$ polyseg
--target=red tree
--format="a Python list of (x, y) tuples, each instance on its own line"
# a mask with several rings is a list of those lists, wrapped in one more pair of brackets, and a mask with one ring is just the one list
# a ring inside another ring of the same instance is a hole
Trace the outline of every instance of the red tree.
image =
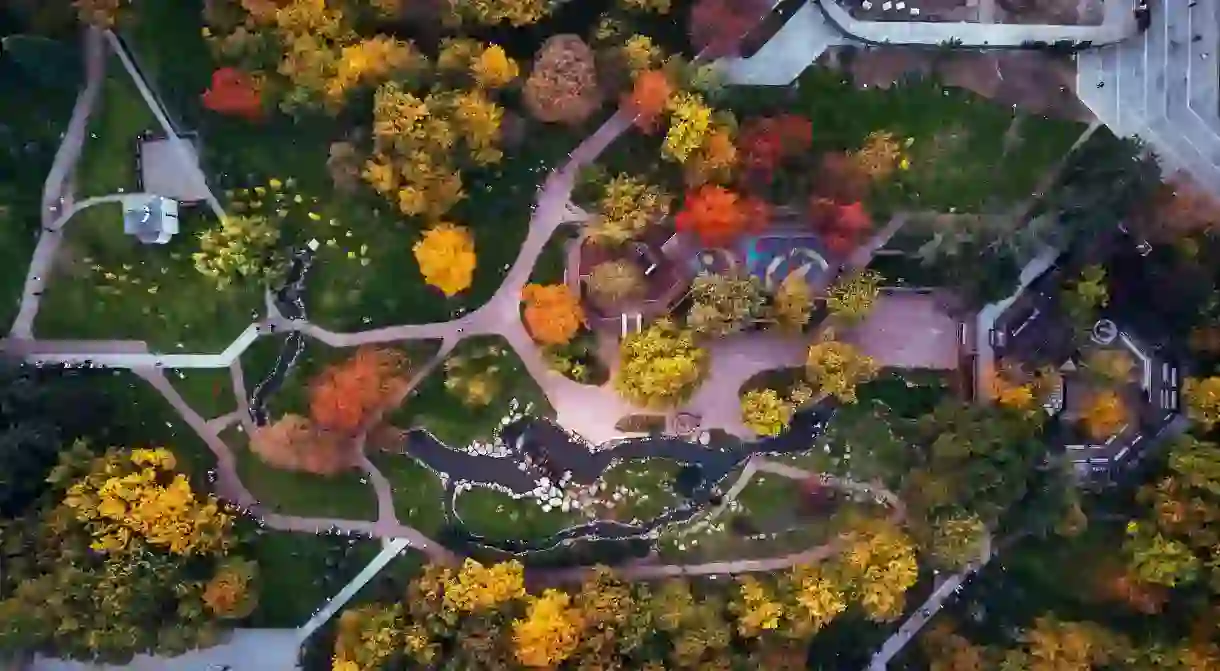
[(665, 73), (659, 70), (651, 70), (640, 74), (635, 81), (631, 93), (627, 95), (623, 103), (626, 107), (636, 115), (632, 123), (646, 132), (651, 132), (656, 129), (657, 122), (673, 89)]
[(770, 12), (774, 3), (770, 0), (699, 0), (692, 9), (689, 26), (691, 40), (696, 49), (706, 58), (713, 58), (736, 55), (742, 38)]
[(829, 252), (837, 256), (847, 256), (870, 230), (872, 225), (871, 219), (861, 203), (857, 202), (847, 205), (840, 205), (826, 198), (815, 196), (810, 200), (809, 213), (813, 229), (821, 236)]
[(388, 349), (360, 348), (353, 357), (340, 364), (330, 367), (312, 381), (309, 388), (311, 417), (316, 425), (323, 429), (349, 435), (360, 430), (375, 413), (383, 410), (386, 404), (406, 384), (402, 376), (408, 363), (401, 353)]
[(720, 247), (728, 245), (745, 232), (761, 230), (769, 220), (770, 208), (766, 203), (758, 199), (741, 195), (717, 185), (704, 185), (698, 189), (687, 193), (682, 209), (675, 217), (676, 228), (680, 231), (695, 233), (705, 247)]
[(775, 171), (783, 160), (807, 152), (812, 142), (812, 126), (808, 119), (791, 113), (778, 116), (753, 118), (743, 124), (738, 141), (739, 163), (744, 167), (743, 174), (750, 183), (769, 184), (773, 179)]
[(870, 183), (869, 177), (850, 156), (842, 152), (833, 152), (822, 155), (813, 190), (817, 196), (830, 200), (840, 205), (845, 205), (863, 200), (868, 194)]
[(201, 96), (205, 107), (217, 113), (245, 118), (252, 121), (260, 119), (263, 113), (261, 93), (258, 85), (252, 76), (240, 70), (230, 67), (214, 70), (211, 87)]

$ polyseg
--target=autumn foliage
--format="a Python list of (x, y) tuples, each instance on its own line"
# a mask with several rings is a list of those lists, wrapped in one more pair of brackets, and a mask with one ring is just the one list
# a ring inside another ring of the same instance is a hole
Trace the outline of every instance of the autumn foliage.
[(408, 363), (404, 355), (394, 349), (360, 348), (349, 360), (327, 369), (311, 383), (309, 390), (311, 416), (315, 424), (321, 428), (345, 434), (355, 433), (397, 393), (401, 392), (407, 381), (403, 377)]
[(763, 19), (771, 10), (774, 3), (769, 0), (699, 0), (692, 9), (689, 26), (691, 42), (704, 58), (712, 58), (735, 55), (738, 50), (741, 39)]
[(639, 129), (649, 132), (656, 130), (658, 122), (665, 110), (666, 105), (673, 92), (673, 88), (666, 74), (659, 70), (651, 70), (640, 74), (636, 79), (631, 92), (623, 102), (635, 115), (633, 122)]
[(871, 180), (858, 161), (848, 154), (840, 152), (828, 152), (821, 157), (813, 187), (815, 196), (823, 198), (839, 205), (846, 205), (863, 200), (868, 194)]
[(525, 84), (523, 95), (524, 104), (533, 116), (541, 121), (574, 124), (582, 122), (602, 104), (602, 95), (597, 82), (594, 56), (588, 45), (575, 35), (556, 35), (547, 40), (538, 53), (531, 73)]
[(674, 218), (678, 230), (695, 234), (705, 247), (719, 247), (728, 245), (744, 233), (764, 227), (769, 217), (769, 206), (761, 200), (736, 193), (718, 185), (706, 185), (687, 194), (682, 208)]
[(743, 124), (737, 144), (741, 165), (747, 179), (753, 182), (767, 184), (773, 180), (775, 171), (785, 159), (802, 154), (808, 150), (812, 142), (812, 125), (808, 119), (794, 114), (784, 114), (773, 117), (755, 117)]
[(318, 427), (307, 418), (289, 413), (273, 423), (258, 428), (251, 434), (251, 449), (262, 462), (279, 469), (305, 472), (320, 475), (332, 475), (354, 467), (358, 457), (355, 443), (350, 436)]
[(544, 345), (567, 345), (579, 330), (583, 321), (584, 316), (579, 297), (565, 284), (548, 285), (530, 284), (523, 288), (522, 298), (525, 303), (524, 313), (524, 321), (530, 333), (536, 341)]
[(839, 205), (825, 198), (814, 196), (810, 202), (809, 214), (811, 223), (814, 229), (822, 238), (828, 250), (836, 256), (845, 256), (858, 246), (872, 228), (871, 218), (864, 209), (862, 203), (858, 202), (847, 205)]
[(211, 86), (202, 96), (202, 102), (207, 109), (226, 115), (239, 117), (253, 121), (260, 119), (263, 115), (263, 108), (261, 91), (257, 81), (249, 74), (232, 67), (224, 67), (213, 71)]
[(422, 239), (414, 244), (412, 249), (421, 273), (428, 284), (437, 288), (447, 297), (451, 297), (469, 287), (473, 280), (473, 273), (477, 263), (473, 238), (467, 228), (446, 223), (441, 223), (425, 231)]

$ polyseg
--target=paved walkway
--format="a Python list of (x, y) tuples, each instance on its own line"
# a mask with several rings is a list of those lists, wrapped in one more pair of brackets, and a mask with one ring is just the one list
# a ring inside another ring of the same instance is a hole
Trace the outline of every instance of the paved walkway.
[(234, 671), (291, 671), (298, 668), (297, 661), (301, 640), (297, 629), (239, 629), (233, 631), (228, 640), (220, 645), (193, 651), (171, 658), (138, 654), (131, 662), (121, 665), (98, 665), (38, 657), (31, 664), (28, 671), (217, 671), (226, 664)]
[(950, 370), (958, 368), (961, 349), (961, 322), (943, 308), (943, 298), (935, 294), (899, 289), (888, 289), (879, 296), (875, 306), (862, 322), (844, 331), (844, 340), (859, 346), (862, 352), (888, 367)]
[[(954, 40), (954, 48), (965, 49), (992, 48), (1019, 48), (1029, 42), (1090, 42), (1096, 46), (1119, 43), (1136, 37), (1139, 32), (1131, 11), (1131, 0), (1105, 0), (1105, 16), (1102, 24), (1094, 26), (911, 21), (873, 21), (856, 19), (836, 0), (811, 0), (797, 11), (769, 41), (749, 58), (725, 58), (717, 61), (729, 84), (785, 86), (793, 82), (830, 47), (844, 44), (940, 47)], [(1185, 5), (1186, 0), (1167, 0), (1171, 4)]]
[(1101, 49), (1082, 52), (1077, 59), (1077, 96), (1117, 135), (1137, 135), (1151, 145), (1169, 173), (1178, 168), (1190, 174), (1206, 191), (1220, 197), (1220, 9), (1220, 1), (1163, 0), (1153, 3), (1152, 26), (1139, 37)]
[(395, 539), (387, 544), (379, 554), (350, 582), (317, 613), (307, 622), (296, 631), (300, 642), (304, 641), (331, 618), (375, 576), (408, 546), (408, 542), (404, 539)]

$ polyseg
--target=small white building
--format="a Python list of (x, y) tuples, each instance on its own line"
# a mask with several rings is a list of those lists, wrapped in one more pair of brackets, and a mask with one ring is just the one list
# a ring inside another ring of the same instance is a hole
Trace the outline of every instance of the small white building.
[(123, 199), (123, 223), (124, 233), (133, 236), (145, 244), (164, 244), (179, 232), (179, 202), (173, 199), (151, 194), (133, 194)]

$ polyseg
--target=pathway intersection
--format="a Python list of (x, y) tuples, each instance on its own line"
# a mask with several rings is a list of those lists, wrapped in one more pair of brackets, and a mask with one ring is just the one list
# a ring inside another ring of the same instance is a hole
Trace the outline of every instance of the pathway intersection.
[[(252, 511), (270, 528), (303, 532), (340, 530), (388, 540), (389, 546), (368, 568), (315, 618), (298, 630), (298, 641), (326, 620), (371, 577), (405, 547), (416, 548), (432, 561), (449, 562), (455, 558), (444, 546), (396, 518), (389, 481), (367, 457), (360, 462), (376, 494), (378, 518), (371, 521), (284, 516), (262, 509), (239, 477), (234, 452), (220, 437), (221, 430), (238, 422), (248, 433), (254, 426), (240, 355), (255, 339), (272, 331), (296, 331), (336, 348), (430, 338), (442, 341), (440, 351), (414, 375), (404, 397), (464, 338), (492, 334), (504, 336), (556, 410), (556, 423), (596, 446), (622, 436), (612, 425), (621, 416), (637, 412), (608, 387), (585, 386), (551, 371), (520, 320), (520, 295), (545, 245), (561, 226), (583, 221), (589, 216), (569, 201), (578, 173), (631, 126), (632, 119), (621, 109), (573, 150), (564, 165), (552, 171), (539, 191), (525, 242), (499, 289), (485, 305), (457, 319), (441, 323), (394, 326), (353, 333), (335, 333), (306, 320), (284, 318), (270, 301), (266, 320), (249, 327), (220, 354), (153, 354), (142, 341), (41, 341), (32, 331), (42, 289), (64, 230), (75, 213), (94, 205), (119, 199), (118, 194), (90, 199), (64, 207), (57, 204), (71, 202), (65, 179), (80, 152), (84, 130), (97, 97), (105, 59), (100, 32), (90, 31), (87, 38), (88, 82), (79, 99), (43, 197), (48, 220), (30, 265), (19, 315), (0, 351), (23, 357), (28, 363), (82, 365), (127, 369), (147, 381), (206, 444), (216, 458), (216, 494)], [(703, 416), (703, 428), (719, 428), (741, 435), (737, 392), (740, 384), (759, 371), (801, 365), (807, 343), (792, 337), (766, 336), (732, 340), (713, 346), (709, 377), (685, 411)], [(228, 368), (240, 411), (205, 419), (184, 400), (165, 375), (165, 369)], [(623, 569), (628, 578), (646, 579), (672, 575), (710, 575), (775, 570), (827, 557), (837, 550), (833, 542), (798, 553), (779, 557), (682, 565), (639, 564)], [(113, 34), (104, 34), (169, 138), (179, 139), (147, 85)], [(729, 491), (729, 499), (739, 493), (757, 469), (801, 479), (815, 475), (758, 458), (751, 458), (745, 476)], [(827, 485), (874, 496), (901, 514), (901, 507), (894, 494), (871, 485), (821, 475)], [(556, 580), (574, 580), (586, 574), (584, 569), (552, 573)], [(210, 190), (207, 203), (221, 216), (220, 204)], [(897, 221), (882, 233), (890, 235), (901, 223)]]

